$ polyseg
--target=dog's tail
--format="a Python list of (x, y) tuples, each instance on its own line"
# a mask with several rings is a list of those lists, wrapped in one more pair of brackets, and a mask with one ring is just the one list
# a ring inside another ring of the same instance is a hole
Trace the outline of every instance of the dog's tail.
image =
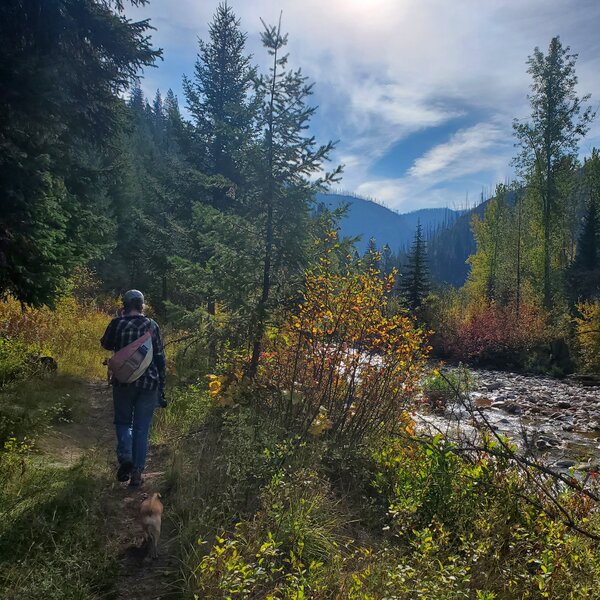
[(155, 531), (149, 530), (147, 535), (149, 556), (155, 560), (158, 556), (158, 541), (157, 536)]
[(160, 529), (158, 525), (152, 520), (145, 521), (145, 528), (146, 538), (148, 546), (148, 551), (149, 555), (153, 558), (158, 558), (158, 544), (160, 536)]

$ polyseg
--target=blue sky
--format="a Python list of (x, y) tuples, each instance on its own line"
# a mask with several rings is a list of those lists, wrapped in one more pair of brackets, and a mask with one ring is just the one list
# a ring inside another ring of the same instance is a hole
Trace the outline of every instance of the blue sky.
[[(512, 176), (510, 161), (514, 153), (511, 119), (528, 116), (526, 59), (536, 45), (545, 50), (554, 34), (579, 55), (577, 66), (580, 94), (592, 93), (591, 106), (600, 107), (600, 0), (237, 0), (229, 0), (248, 36), (248, 49), (257, 64), (265, 65), (267, 58), (260, 44), (261, 19), (274, 24), (283, 10), (283, 29), (289, 33), (290, 66), (301, 68), (315, 84), (314, 103), (320, 107), (311, 129), (319, 141), (340, 140), (333, 160), (346, 164), (341, 189), (372, 197), (401, 212), (436, 206), (459, 207)], [(213, 0), (151, 0), (148, 6), (127, 10), (131, 18), (150, 18), (154, 27), (153, 42), (164, 50), (164, 61), (146, 72), (142, 84), (148, 96), (172, 88), (185, 106), (181, 85), (182, 74), (192, 74), (199, 38), (207, 38), (207, 26), (218, 3)], [(600, 114), (580, 148), (582, 156), (600, 144)]]

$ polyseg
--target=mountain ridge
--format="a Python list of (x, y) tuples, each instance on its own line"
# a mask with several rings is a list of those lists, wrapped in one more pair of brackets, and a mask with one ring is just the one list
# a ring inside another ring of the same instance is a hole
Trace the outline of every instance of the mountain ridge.
[(459, 218), (462, 212), (442, 207), (425, 208), (403, 213), (399, 213), (372, 200), (348, 194), (330, 193), (319, 193), (316, 198), (317, 204), (333, 210), (347, 204), (348, 210), (345, 216), (340, 221), (341, 232), (343, 236), (360, 238), (356, 244), (358, 250), (362, 253), (367, 249), (370, 239), (374, 238), (376, 246), (381, 249), (386, 243), (393, 252), (397, 253), (407, 248), (412, 241), (418, 223), (420, 222), (427, 237), (432, 236), (436, 230), (447, 228)]

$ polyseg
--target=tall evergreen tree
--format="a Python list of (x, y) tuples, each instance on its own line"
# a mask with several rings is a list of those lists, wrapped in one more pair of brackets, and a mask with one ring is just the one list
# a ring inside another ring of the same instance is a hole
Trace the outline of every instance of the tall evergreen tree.
[[(209, 27), (209, 39), (205, 42), (200, 39), (193, 79), (184, 77), (183, 85), (188, 108), (193, 117), (193, 125), (191, 129), (191, 142), (188, 148), (188, 160), (205, 176), (198, 179), (200, 183), (196, 200), (210, 203), (215, 208), (222, 211), (241, 213), (247, 200), (247, 187), (246, 183), (248, 159), (254, 141), (259, 104), (254, 92), (255, 69), (251, 63), (251, 56), (245, 52), (246, 34), (241, 31), (240, 22), (229, 5), (225, 2), (219, 5)], [(195, 242), (196, 254), (195, 259), (216, 267), (220, 262), (214, 258), (220, 252), (211, 242), (215, 238), (208, 232), (204, 243), (199, 235), (205, 230), (201, 227), (196, 229), (192, 238)], [(209, 314), (214, 316), (218, 299), (214, 286), (210, 283), (211, 277), (206, 277), (206, 301)], [(198, 209), (194, 213), (193, 223), (199, 223), (198, 216), (202, 211)], [(212, 363), (216, 361), (215, 350), (211, 348)]]
[(400, 289), (407, 306), (411, 311), (416, 312), (419, 310), (430, 291), (429, 271), (428, 267), (426, 242), (423, 236), (421, 223), (419, 222), (417, 226), (414, 239), (408, 257), (407, 265), (400, 281)]
[(564, 198), (561, 194), (561, 180), (566, 160), (576, 158), (579, 139), (588, 131), (593, 115), (591, 108), (583, 106), (590, 96), (578, 97), (576, 90), (577, 78), (575, 72), (576, 54), (569, 54), (570, 47), (563, 48), (558, 36), (551, 40), (546, 56), (537, 46), (528, 61), (528, 73), (532, 76), (531, 93), (529, 97), (532, 113), (528, 122), (514, 121), (514, 131), (521, 150), (514, 162), (530, 186), (534, 187), (541, 201), (541, 218), (543, 230), (543, 298), (546, 308), (553, 305), (553, 291), (551, 269), (553, 246), (553, 234), (563, 207)]
[(575, 267), (590, 270), (597, 269), (600, 265), (600, 246), (599, 242), (600, 222), (598, 215), (598, 208), (594, 199), (590, 198), (588, 202), (582, 230), (579, 238), (575, 263)]
[(251, 56), (245, 52), (246, 34), (241, 31), (240, 24), (231, 7), (226, 2), (219, 4), (209, 28), (209, 40), (205, 42), (201, 40), (193, 78), (184, 77), (183, 85), (188, 108), (193, 118), (193, 137), (195, 141), (190, 158), (202, 171), (217, 178), (213, 181), (211, 199), (213, 206), (220, 209), (229, 208), (236, 195), (231, 190), (232, 186), (242, 186), (245, 178), (244, 168), (248, 163), (246, 157), (254, 138), (258, 106), (257, 98), (253, 93), (256, 71), (251, 62)]
[(0, 96), (0, 188), (3, 194), (0, 215), (0, 293), (12, 293), (26, 303), (38, 304), (52, 301), (74, 266), (94, 255), (105, 240), (107, 222), (98, 203), (103, 200), (99, 184), (101, 177), (95, 156), (99, 145), (108, 141), (116, 126), (119, 96), (142, 67), (151, 65), (160, 53), (152, 48), (148, 35), (149, 21), (133, 22), (122, 13), (122, 2), (106, 0), (6, 0), (0, 4), (0, 78), (2, 85)]
[(263, 22), (262, 42), (271, 58), (271, 65), (268, 75), (259, 77), (257, 81), (258, 94), (262, 101), (260, 121), (262, 138), (258, 151), (256, 169), (258, 177), (256, 205), (260, 222), (264, 223), (261, 294), (255, 310), (252, 355), (249, 374), (253, 375), (257, 368), (265, 329), (274, 274), (282, 264), (298, 268), (298, 260), (302, 255), (302, 244), (305, 238), (301, 234), (309, 217), (309, 203), (313, 201), (315, 192), (328, 184), (339, 180), (341, 166), (315, 180), (309, 178), (322, 170), (322, 165), (329, 157), (335, 145), (332, 141), (318, 147), (314, 137), (304, 135), (317, 107), (307, 106), (307, 99), (312, 93), (312, 87), (300, 70), (287, 70), (288, 55), (282, 52), (287, 43), (287, 35), (281, 34), (281, 18), (278, 26), (268, 26)]

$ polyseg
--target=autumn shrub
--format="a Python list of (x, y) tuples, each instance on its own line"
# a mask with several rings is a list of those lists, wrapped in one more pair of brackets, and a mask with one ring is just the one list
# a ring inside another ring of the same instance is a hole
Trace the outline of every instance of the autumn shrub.
[(0, 337), (0, 387), (10, 382), (41, 370), (38, 358), (44, 354), (43, 348), (36, 344), (29, 344), (16, 339)]
[(81, 305), (73, 296), (65, 296), (57, 301), (55, 308), (45, 307), (38, 308), (24, 307), (16, 300), (10, 297), (0, 302), (0, 337), (10, 340), (14, 344), (25, 344), (41, 350), (41, 354), (48, 355), (56, 360), (60, 372), (66, 375), (101, 378), (106, 375), (106, 369), (102, 363), (107, 354), (100, 346), (99, 341), (110, 319), (109, 315), (92, 306)]
[(329, 256), (325, 255), (315, 269), (307, 273), (304, 289), (304, 297), (297, 311), (271, 339), (261, 359), (258, 375), (258, 401), (287, 428), (305, 435), (319, 436), (327, 432), (328, 438), (346, 444), (356, 444), (369, 434), (391, 432), (401, 424), (402, 416), (414, 399), (416, 386), (429, 350), (425, 334), (410, 317), (403, 313), (388, 316), (386, 312), (387, 298), (393, 286), (394, 276), (382, 276), (376, 268), (371, 267), (360, 272), (332, 273)]
[[(508, 461), (495, 453), (499, 443), (489, 440), (483, 445), (488, 451), (464, 453), (441, 436), (424, 438), (406, 435), (401, 438), (387, 440), (375, 451), (373, 485), (381, 502), (382, 513), (399, 544), (410, 550), (404, 564), (390, 571), (403, 575), (396, 585), (413, 581), (415, 597), (478, 597), (485, 592), (489, 598), (579, 598), (596, 597), (594, 580), (600, 573), (600, 558), (597, 541), (569, 529), (534, 478), (524, 476)], [(600, 531), (600, 515), (597, 505), (582, 493), (565, 491), (560, 500), (566, 512), (581, 504), (585, 507), (575, 519), (594, 536)], [(421, 588), (423, 595), (415, 593), (420, 585), (435, 586), (446, 580), (456, 583), (455, 576), (462, 578), (461, 585), (448, 595), (435, 595), (435, 587)], [(437, 576), (421, 562), (423, 551), (431, 564), (438, 564)], [(443, 572), (448, 565), (454, 575), (449, 578)]]
[(577, 306), (579, 314), (575, 319), (578, 347), (579, 345), (580, 359), (583, 370), (590, 373), (600, 373), (600, 301), (581, 303)]
[(534, 347), (548, 343), (551, 338), (551, 331), (549, 327), (549, 316), (541, 309), (531, 304), (521, 304), (518, 313), (514, 305), (503, 306), (494, 302), (463, 305), (456, 304), (448, 309), (435, 325), (436, 329), (435, 344), (440, 353), (454, 359), (485, 366), (515, 367), (523, 367), (526, 359), (525, 354)]

